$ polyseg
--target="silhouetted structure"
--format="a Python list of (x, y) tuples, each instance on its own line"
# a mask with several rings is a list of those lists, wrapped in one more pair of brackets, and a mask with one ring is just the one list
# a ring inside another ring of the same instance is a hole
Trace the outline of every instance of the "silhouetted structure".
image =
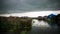
[(42, 18), (44, 17), (39, 16), (37, 17), (39, 21), (44, 19)]
[(55, 15), (55, 20), (56, 24), (60, 27), (60, 15), (59, 13), (56, 17)]
[(43, 21), (46, 21), (46, 23), (48, 19), (47, 16), (44, 16), (43, 19)]

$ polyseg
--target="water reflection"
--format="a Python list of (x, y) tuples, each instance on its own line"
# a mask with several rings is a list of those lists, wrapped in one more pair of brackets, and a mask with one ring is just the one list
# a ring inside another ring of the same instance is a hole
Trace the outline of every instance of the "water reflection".
[(48, 22), (40, 21), (39, 21), (35, 19), (32, 21), (35, 21), (35, 23), (32, 22), (32, 30), (26, 33), (29, 34), (57, 34), (58, 30), (58, 29), (57, 25), (55, 25), (51, 26)]
[(39, 21), (35, 19), (32, 21), (35, 21), (35, 23), (32, 23), (32, 26), (39, 27), (51, 27), (48, 25), (49, 24), (43, 21)]

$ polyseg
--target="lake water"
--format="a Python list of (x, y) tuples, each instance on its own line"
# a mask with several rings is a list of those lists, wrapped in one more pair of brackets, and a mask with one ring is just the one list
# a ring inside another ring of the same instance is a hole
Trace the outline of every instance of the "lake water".
[(58, 34), (58, 29), (57, 25), (52, 25), (52, 26), (48, 24), (48, 23), (43, 21), (39, 21), (35, 19), (33, 21), (36, 21), (34, 23), (32, 22), (32, 27), (31, 31), (28, 31), (27, 34)]

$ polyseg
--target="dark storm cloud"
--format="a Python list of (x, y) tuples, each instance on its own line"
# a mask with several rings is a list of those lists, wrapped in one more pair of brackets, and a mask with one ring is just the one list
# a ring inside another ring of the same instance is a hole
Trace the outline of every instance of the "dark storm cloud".
[(4, 8), (3, 4), (3, 0), (0, 0), (0, 14), (5, 13), (7, 12), (2, 9), (4, 9), (3, 6)]
[(57, 5), (55, 6), (54, 7), (55, 3), (53, 3), (48, 0), (1, 0), (0, 3), (0, 13), (10, 13), (14, 12), (12, 13), (17, 12), (24, 12), (29, 11), (42, 10), (50, 10), (54, 9)]

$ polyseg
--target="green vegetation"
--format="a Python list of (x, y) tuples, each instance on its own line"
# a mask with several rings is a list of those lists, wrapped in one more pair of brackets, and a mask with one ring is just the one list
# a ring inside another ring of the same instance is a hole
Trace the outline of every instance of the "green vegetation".
[(26, 31), (22, 31), (21, 34), (26, 34)]
[(14, 17), (0, 17), (1, 19), (0, 20), (0, 24), (1, 28), (0, 31), (4, 33), (4, 31), (9, 32), (13, 32), (17, 34), (17, 33), (21, 34), (19, 33), (23, 34), (27, 33), (26, 32), (31, 30), (31, 25), (32, 19), (30, 18), (26, 18)]

